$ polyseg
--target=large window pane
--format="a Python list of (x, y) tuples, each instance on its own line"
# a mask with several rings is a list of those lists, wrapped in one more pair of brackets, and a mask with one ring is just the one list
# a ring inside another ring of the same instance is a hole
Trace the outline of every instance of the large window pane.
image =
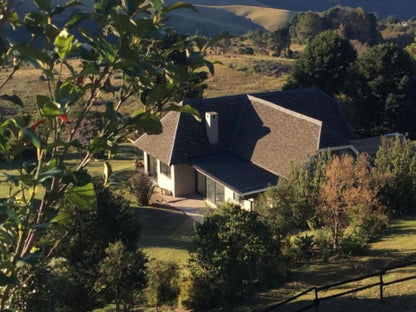
[(215, 203), (218, 205), (224, 202), (224, 196), (225, 190), (223, 185), (216, 183), (215, 188), (216, 186), (215, 195), (216, 199)]
[(171, 170), (170, 166), (169, 166), (162, 162), (160, 162), (160, 173), (161, 173), (167, 177), (171, 178)]
[(148, 156), (148, 174), (151, 176), (157, 176), (157, 160), (153, 157), (149, 155)]
[(206, 197), (206, 179), (204, 175), (198, 172), (197, 173), (197, 192), (203, 196)]
[(206, 180), (206, 198), (210, 201), (214, 203), (215, 203), (216, 196), (215, 191), (215, 185), (216, 183), (214, 181), (207, 177)]

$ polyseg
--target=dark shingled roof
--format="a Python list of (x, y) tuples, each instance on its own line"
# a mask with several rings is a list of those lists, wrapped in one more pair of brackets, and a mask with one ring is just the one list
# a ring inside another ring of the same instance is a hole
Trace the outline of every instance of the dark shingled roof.
[[(286, 176), (290, 169), (290, 162), (295, 161), (306, 161), (317, 149), (333, 146), (348, 145), (353, 136), (350, 128), (337, 102), (325, 93), (315, 88), (303, 89), (256, 94), (252, 96), (240, 95), (216, 98), (184, 101), (184, 104), (189, 104), (200, 112), (203, 122), (197, 122), (191, 115), (187, 114), (172, 112), (162, 119), (163, 131), (162, 135), (143, 135), (135, 142), (136, 146), (167, 164), (178, 164), (189, 163), (190, 159), (227, 152), (231, 152), (279, 176)], [(205, 112), (217, 111), (219, 120), (219, 144), (210, 144), (205, 129)]]
[(351, 128), (339, 104), (331, 97), (320, 89), (312, 87), (312, 88), (289, 90), (281, 92), (274, 92), (253, 94), (255, 97), (263, 99), (283, 107), (321, 121), (323, 124), (320, 144), (319, 148), (325, 148), (333, 146), (347, 145), (354, 136)]
[(225, 152), (203, 157), (190, 159), (190, 162), (197, 170), (221, 183), (239, 194), (247, 194), (265, 189), (270, 185), (276, 185), (278, 178), (277, 176), (234, 154), (229, 152)]

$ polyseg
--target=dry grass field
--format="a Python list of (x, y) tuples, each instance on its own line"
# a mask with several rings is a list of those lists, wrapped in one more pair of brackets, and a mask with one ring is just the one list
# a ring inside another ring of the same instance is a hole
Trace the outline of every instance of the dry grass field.
[[(293, 61), (272, 57), (262, 56), (222, 55), (220, 56), (212, 56), (210, 60), (215, 60), (222, 63), (215, 65), (215, 74), (209, 78), (206, 82), (208, 86), (204, 93), (204, 97), (215, 97), (229, 95), (255, 93), (280, 90), (287, 79), (287, 71)], [(276, 72), (273, 74), (265, 74), (255, 71), (259, 67), (266, 67), (269, 66), (282, 68), (282, 72)]]

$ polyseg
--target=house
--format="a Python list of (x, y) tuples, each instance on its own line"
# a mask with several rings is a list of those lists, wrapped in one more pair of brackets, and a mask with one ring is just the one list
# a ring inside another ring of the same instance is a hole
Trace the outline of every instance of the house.
[(202, 194), (210, 204), (217, 205), (226, 201), (237, 202), (249, 209), (254, 199), (260, 193), (265, 191), (269, 185), (275, 185), (279, 177), (288, 176), (292, 162), (305, 162), (318, 151), (326, 149), (345, 151), (355, 151), (349, 142), (353, 139), (352, 131), (338, 103), (331, 97), (317, 88), (307, 88), (294, 90), (183, 101), (199, 111), (203, 122), (198, 122), (192, 115), (183, 113), (170, 112), (162, 118), (163, 133), (158, 135), (143, 135), (136, 140), (134, 145), (143, 151), (145, 172), (154, 177), (161, 188), (177, 197), (196, 192)]

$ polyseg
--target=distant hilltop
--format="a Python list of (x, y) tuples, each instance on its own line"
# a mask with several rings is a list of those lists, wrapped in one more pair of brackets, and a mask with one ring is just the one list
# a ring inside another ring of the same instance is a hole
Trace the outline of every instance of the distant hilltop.
[[(198, 34), (208, 36), (218, 35), (223, 30), (235, 35), (243, 34), (257, 29), (273, 31), (283, 26), (294, 13), (306, 11), (324, 11), (337, 5), (356, 7), (362, 7), (365, 11), (375, 13), (378, 18), (385, 18), (390, 15), (394, 15), (403, 20), (409, 19), (416, 14), (416, 0), (394, 0), (394, 6), (392, 0), (190, 0), (185, 2), (193, 3), (199, 12), (184, 9), (175, 11), (170, 14), (167, 24), (174, 27), (180, 34)], [(36, 10), (36, 6), (30, 1), (24, 1), (18, 8), (18, 12), (21, 16), (26, 12)], [(81, 0), (83, 5), (75, 9), (85, 11), (92, 11), (94, 0)], [(53, 5), (66, 3), (66, 0), (52, 0)], [(178, 0), (167, 0), (164, 2), (168, 5), (178, 2)], [(63, 16), (63, 20), (67, 19)]]

